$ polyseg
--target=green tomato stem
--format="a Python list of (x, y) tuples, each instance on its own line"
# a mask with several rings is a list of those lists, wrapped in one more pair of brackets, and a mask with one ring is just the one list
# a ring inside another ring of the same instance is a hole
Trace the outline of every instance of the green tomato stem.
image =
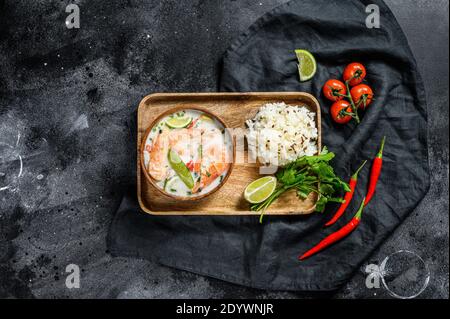
[(351, 105), (354, 115), (354, 117), (356, 121), (359, 125), (360, 122), (360, 119), (358, 113), (358, 109), (353, 100), (350, 93), (350, 88), (349, 83), (353, 78), (353, 77), (347, 81), (345, 81), (345, 83), (347, 90), (347, 97)]

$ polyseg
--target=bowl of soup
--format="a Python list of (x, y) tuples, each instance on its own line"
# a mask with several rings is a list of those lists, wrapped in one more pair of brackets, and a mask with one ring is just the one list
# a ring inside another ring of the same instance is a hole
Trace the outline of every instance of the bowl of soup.
[(171, 198), (179, 200), (196, 200), (204, 198), (215, 192), (226, 182), (232, 171), (235, 157), (235, 147), (233, 139), (224, 122), (218, 117), (205, 109), (195, 107), (181, 108), (172, 109), (160, 115), (151, 123), (144, 136), (141, 147), (141, 164), (145, 177), (158, 191)]

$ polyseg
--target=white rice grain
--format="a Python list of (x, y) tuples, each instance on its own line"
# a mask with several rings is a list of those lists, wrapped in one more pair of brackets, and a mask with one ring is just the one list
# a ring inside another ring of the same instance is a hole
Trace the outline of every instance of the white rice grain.
[(318, 132), (315, 119), (316, 115), (305, 106), (291, 106), (282, 102), (278, 103), (269, 103), (262, 106), (254, 118), (245, 122), (248, 128), (247, 138), (250, 151), (255, 153), (261, 163), (283, 166), (299, 157), (306, 155), (310, 156), (318, 154), (317, 142), (318, 138)]

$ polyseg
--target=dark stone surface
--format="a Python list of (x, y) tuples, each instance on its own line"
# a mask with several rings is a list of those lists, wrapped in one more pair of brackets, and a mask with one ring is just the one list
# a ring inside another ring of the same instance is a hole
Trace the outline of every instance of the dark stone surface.
[[(263, 13), (286, 1), (281, 0), (142, 1), (135, 0), (75, 1), (81, 8), (81, 29), (68, 30), (65, 26), (65, 7), (70, 1), (28, 1), (0, 0), (0, 297), (135, 298), (165, 297), (170, 298), (272, 297), (283, 298), (312, 297), (316, 295), (253, 290), (161, 266), (142, 260), (109, 257), (105, 247), (105, 238), (108, 226), (124, 189), (134, 187), (135, 147), (130, 133), (129, 120), (142, 97), (152, 92), (163, 91), (215, 91), (220, 57), (233, 40)], [(424, 259), (431, 272), (430, 284), (421, 297), (432, 298), (448, 298), (449, 258), (448, 207), (448, 0), (414, 1), (386, 0), (407, 35), (423, 76), (427, 92), (429, 121), (429, 149), (432, 178), (432, 189), (416, 210), (374, 254), (367, 263), (380, 263), (387, 255), (402, 249), (413, 251)], [(365, 275), (364, 266), (334, 298), (388, 297), (385, 289), (370, 290), (364, 285)], [(81, 288), (69, 290), (65, 285), (65, 267), (73, 262), (81, 267)]]

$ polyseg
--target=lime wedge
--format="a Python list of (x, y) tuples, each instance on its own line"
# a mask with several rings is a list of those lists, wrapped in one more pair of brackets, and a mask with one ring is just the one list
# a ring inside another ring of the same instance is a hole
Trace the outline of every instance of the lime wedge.
[(177, 128), (184, 128), (188, 126), (192, 121), (192, 118), (190, 117), (174, 117), (169, 119), (165, 122), (168, 127), (176, 129)]
[(189, 170), (178, 154), (174, 151), (170, 149), (168, 155), (168, 159), (170, 164), (173, 169), (188, 188), (191, 189), (194, 187), (194, 181), (192, 176)]
[(274, 176), (267, 176), (258, 179), (249, 184), (246, 188), (244, 192), (244, 196), (247, 201), (253, 204), (261, 203), (269, 197), (274, 191), (276, 187), (277, 181)]
[(299, 63), (298, 66), (298, 70), (301, 82), (307, 81), (311, 79), (315, 74), (317, 69), (317, 66), (316, 61), (314, 57), (309, 51), (305, 50), (297, 49), (295, 52)]

